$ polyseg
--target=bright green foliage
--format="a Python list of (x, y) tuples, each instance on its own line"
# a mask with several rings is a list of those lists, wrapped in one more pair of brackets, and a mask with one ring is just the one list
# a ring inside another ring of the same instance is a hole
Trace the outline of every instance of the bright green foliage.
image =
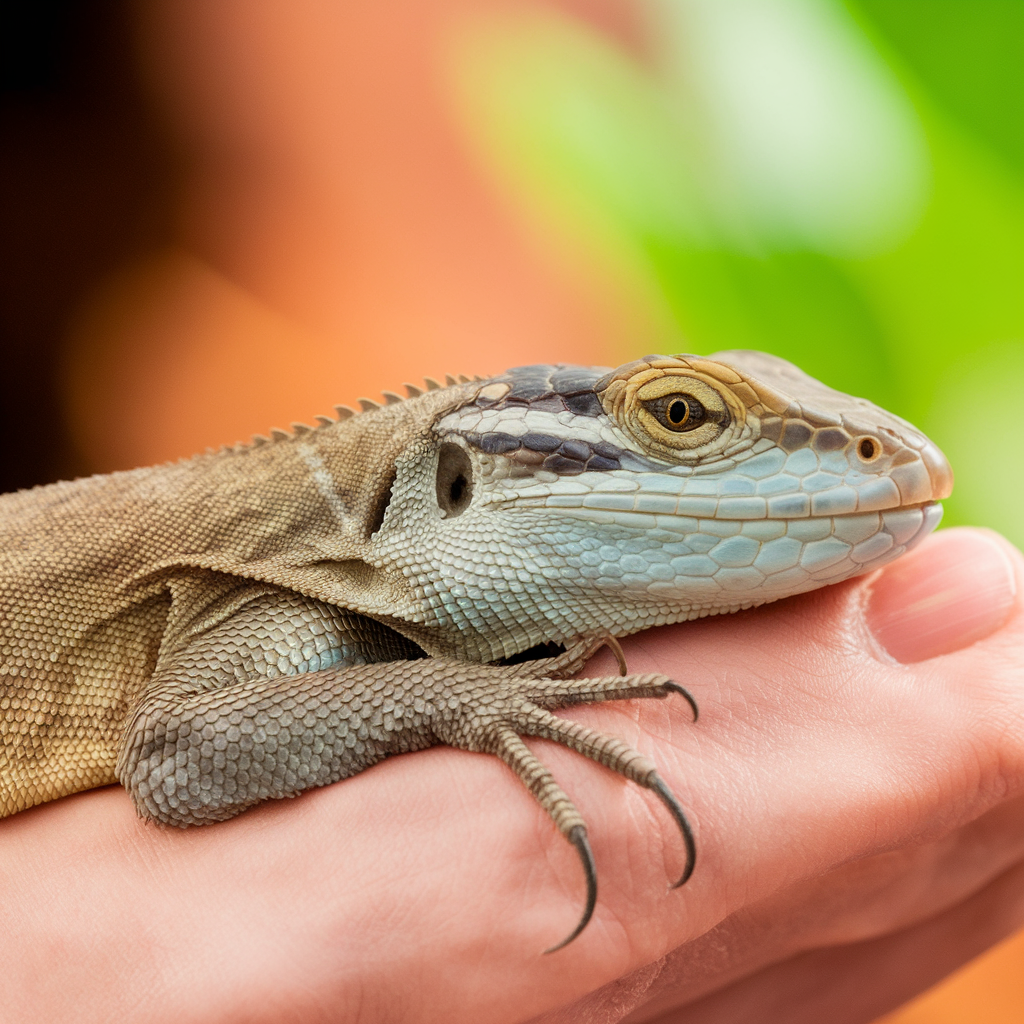
[(944, 113), (953, 117), (973, 136), (990, 147), (1019, 174), (1024, 172), (1024, 2), (1020, 0), (929, 0), (926, 5), (917, 0), (862, 0), (857, 4), (900, 55)]
[(453, 47), (459, 103), (470, 135), (502, 186), (528, 216), (537, 234), (627, 302), (644, 307), (638, 320), (656, 325), (643, 337), (622, 339), (622, 359), (654, 350), (707, 352), (728, 347), (760, 347), (790, 359), (842, 390), (862, 394), (916, 421), (946, 449), (959, 476), (946, 521), (988, 523), (1024, 545), (1024, 93), (1020, 83), (1024, 4), (1019, 0), (698, 0), (648, 0), (642, 7), (649, 40), (643, 57), (586, 24), (549, 13), (463, 24)]

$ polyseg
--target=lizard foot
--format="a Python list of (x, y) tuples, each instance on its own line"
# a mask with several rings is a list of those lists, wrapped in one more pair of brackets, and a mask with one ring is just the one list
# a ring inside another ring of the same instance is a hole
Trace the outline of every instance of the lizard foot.
[(120, 751), (118, 773), (143, 817), (182, 827), (227, 819), (263, 800), (290, 796), (349, 777), (388, 756), (423, 749), (438, 743), (499, 756), (513, 769), (577, 851), (586, 875), (587, 895), (585, 913), (567, 942), (579, 934), (592, 915), (597, 895), (596, 874), (583, 819), (550, 774), (523, 742), (523, 737), (545, 737), (569, 747), (653, 791), (665, 803), (683, 833), (688, 858), (679, 885), (693, 872), (694, 840), (682, 810), (657, 773), (653, 763), (621, 741), (555, 716), (553, 710), (575, 704), (682, 693), (696, 712), (692, 698), (663, 675), (634, 675), (567, 679), (604, 640), (580, 640), (555, 656), (509, 665), (486, 665), (436, 657), (336, 666), (309, 672), (236, 680), (226, 671), (222, 685), (203, 686), (203, 676), (195, 671), (220, 657), (233, 673), (235, 645), (223, 646), (212, 631), (155, 679), (132, 713)]
[(564, 940), (544, 952), (560, 950), (579, 935), (592, 917), (597, 897), (597, 876), (584, 819), (549, 771), (524, 743), (522, 736), (545, 738), (562, 744), (654, 792), (665, 805), (682, 833), (686, 854), (685, 868), (673, 888), (683, 885), (694, 871), (696, 851), (692, 830), (681, 807), (660, 776), (653, 762), (618, 738), (598, 733), (580, 724), (557, 717), (549, 709), (573, 704), (642, 697), (664, 697), (674, 692), (683, 695), (697, 716), (695, 701), (683, 688), (661, 675), (637, 675), (565, 681), (524, 677), (525, 664), (495, 670), (505, 674), (501, 691), (483, 702), (460, 706), (451, 717), (442, 713), (443, 722), (434, 721), (434, 731), (441, 741), (456, 747), (497, 755), (513, 770), (578, 853), (583, 867), (587, 891), (584, 911), (574, 930)]

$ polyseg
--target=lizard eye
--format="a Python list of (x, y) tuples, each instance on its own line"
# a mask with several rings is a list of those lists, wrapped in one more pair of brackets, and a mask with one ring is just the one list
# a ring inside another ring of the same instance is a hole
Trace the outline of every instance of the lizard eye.
[(691, 431), (703, 425), (707, 418), (707, 413), (700, 401), (691, 395), (675, 393), (644, 401), (643, 405), (661, 425), (675, 432)]
[(662, 376), (646, 383), (636, 390), (633, 416), (641, 439), (670, 451), (696, 450), (715, 442), (730, 424), (732, 417), (723, 392), (706, 381), (699, 378), (675, 374)]
[(689, 461), (713, 454), (725, 432), (743, 428), (745, 409), (727, 385), (706, 374), (677, 370), (673, 368), (648, 367), (628, 380), (614, 380), (601, 400), (644, 449), (653, 454), (674, 461)]

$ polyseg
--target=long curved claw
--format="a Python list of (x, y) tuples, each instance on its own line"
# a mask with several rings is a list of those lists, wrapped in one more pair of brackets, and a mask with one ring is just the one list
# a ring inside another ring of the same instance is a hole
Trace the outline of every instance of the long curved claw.
[(620, 676), (626, 676), (628, 672), (625, 656), (618, 639), (610, 634), (603, 638), (604, 646), (608, 648), (614, 656), (616, 658)]
[(590, 920), (595, 909), (597, 896), (597, 882), (596, 867), (584, 825), (576, 825), (569, 831), (567, 838), (577, 850), (583, 866), (587, 888), (586, 904), (582, 917), (573, 931), (561, 942), (545, 950), (544, 954), (550, 954), (563, 948), (579, 936)]
[(670, 681), (663, 684), (665, 690), (679, 694), (687, 701), (691, 708), (693, 715), (693, 721), (696, 722), (699, 716), (699, 710), (696, 702), (692, 695), (685, 688), (674, 682)]
[(695, 868), (696, 854), (696, 846), (691, 827), (679, 803), (661, 778), (657, 773), (651, 773), (646, 783), (647, 787), (657, 794), (673, 816), (682, 834), (686, 850), (686, 863), (681, 878), (670, 887), (674, 889), (680, 887), (690, 878)]

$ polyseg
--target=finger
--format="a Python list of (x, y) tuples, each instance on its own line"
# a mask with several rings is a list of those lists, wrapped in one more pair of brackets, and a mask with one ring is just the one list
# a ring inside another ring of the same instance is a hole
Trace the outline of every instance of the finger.
[[(738, 912), (701, 937), (674, 950), (667, 957), (588, 996), (584, 1001), (538, 1019), (530, 1024), (567, 1024), (588, 1014), (601, 1015), (611, 1004), (627, 1012), (627, 992), (639, 1016), (659, 1017), (666, 1011), (703, 1000), (726, 987), (754, 978), (813, 949), (866, 948), (873, 940), (908, 931), (963, 906), (1024, 863), (1024, 796), (1003, 804), (943, 840), (857, 862)], [(978, 935), (971, 934), (963, 957), (976, 955), (985, 945), (970, 945)], [(1004, 935), (998, 928), (983, 934), (996, 942)], [(1003, 851), (997, 859), (990, 856), (994, 846)], [(898, 918), (892, 914), (893, 905), (902, 908)]]
[(869, 1024), (914, 997), (1024, 925), (1024, 865), (1019, 864), (967, 900), (937, 916), (896, 933), (858, 943), (810, 951), (770, 967), (695, 1002), (684, 1002), (688, 997), (677, 989), (675, 999), (656, 996), (655, 985), (647, 993), (656, 997), (623, 1019), (623, 1024), (760, 1024), (767, 1020), (784, 1020), (789, 1024)]

